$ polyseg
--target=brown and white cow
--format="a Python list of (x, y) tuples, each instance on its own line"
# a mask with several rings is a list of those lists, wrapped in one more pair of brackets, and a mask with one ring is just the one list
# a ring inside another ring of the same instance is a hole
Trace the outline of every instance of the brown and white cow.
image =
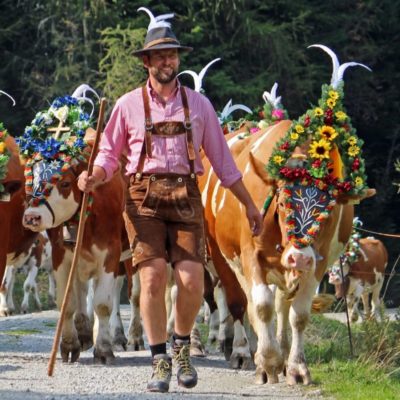
[[(121, 251), (121, 235), (123, 224), (124, 183), (120, 172), (117, 172), (107, 184), (99, 187), (93, 194), (93, 202), (86, 221), (81, 251), (74, 279), (73, 292), (69, 302), (64, 322), (60, 347), (63, 361), (68, 361), (70, 353), (72, 363), (78, 359), (81, 349), (88, 349), (93, 343), (92, 327), (87, 314), (87, 302), (88, 280), (93, 278), (93, 307), (96, 315), (94, 331), (95, 341), (94, 358), (103, 362), (111, 362), (114, 357), (112, 349), (109, 322), (113, 304), (113, 298)], [(46, 230), (52, 245), (52, 260), (57, 286), (57, 303), (60, 308), (63, 300), (73, 254), (73, 245), (65, 243), (63, 239), (63, 224), (72, 223), (79, 212), (83, 194), (77, 186), (77, 177), (88, 166), (85, 161), (80, 160), (77, 164), (72, 164), (51, 187), (50, 193), (45, 197), (45, 202), (38, 205), (30, 203), (24, 214), (23, 222), (24, 226), (36, 232)], [(52, 178), (41, 173), (54, 168), (42, 160), (33, 165), (33, 192), (41, 193), (44, 186), (50, 182)], [(88, 143), (93, 143), (93, 130), (87, 131), (86, 139)]]
[[(304, 331), (309, 320), (315, 290), (329, 265), (338, 257), (349, 237), (352, 229), (353, 207), (344, 196), (336, 202), (311, 244), (303, 248), (296, 248), (287, 237), (287, 214), (285, 203), (288, 191), (285, 182), (274, 181), (268, 174), (265, 166), (277, 141), (283, 137), (291, 125), (291, 121), (282, 121), (277, 124), (238, 141), (241, 150), (235, 153), (235, 142), (231, 147), (237, 165), (243, 175), (243, 180), (257, 206), (261, 209), (272, 193), (272, 200), (265, 213), (263, 230), (260, 236), (254, 238), (248, 225), (244, 209), (233, 195), (222, 187), (211, 170), (202, 177), (200, 183), (202, 193), (212, 258), (227, 293), (227, 300), (235, 321), (235, 339), (240, 334), (242, 351), (250, 358), (250, 345), (242, 323), (247, 301), (247, 310), (251, 324), (257, 336), (257, 350), (255, 356), (257, 383), (278, 383), (278, 375), (286, 367), (286, 380), (290, 385), (303, 381), (306, 385), (312, 381), (304, 356)], [(312, 188), (306, 188), (303, 195), (316, 196)], [(292, 341), (290, 346), (287, 329), (290, 323), (292, 333)], [(274, 306), (277, 313), (277, 335), (274, 326)], [(240, 291), (231, 275), (233, 271), (240, 284)], [(271, 288), (271, 284), (276, 285), (276, 296)]]
[[(24, 228), (22, 224), (22, 220), (25, 207), (25, 189), (24, 166), (20, 159), (18, 146), (12, 136), (8, 135), (5, 140), (5, 144), (10, 153), (10, 158), (7, 165), (7, 174), (1, 182), (5, 189), (0, 195), (0, 282), (4, 283), (0, 286), (0, 291), (5, 295), (4, 291), (8, 281), (3, 279), (5, 271), (7, 265), (22, 265), (29, 253), (30, 249), (37, 237), (37, 233)], [(8, 315), (9, 311), (7, 306), (3, 304), (1, 308), (0, 315)]]
[[(381, 302), (380, 293), (384, 280), (384, 275), (388, 260), (388, 256), (386, 248), (381, 241), (372, 237), (359, 239), (359, 249), (355, 260), (351, 261), (347, 258), (342, 258), (342, 264), (344, 281), (343, 283), (340, 267), (340, 260), (337, 260), (329, 270), (329, 282), (335, 286), (336, 297), (339, 299), (346, 296), (348, 310), (351, 321), (356, 322), (359, 317), (359, 311), (358, 307), (360, 298), (362, 299), (364, 310), (363, 318), (377, 318), (379, 314), (379, 307)], [(371, 309), (369, 299), (371, 293)]]
[(39, 296), (38, 286), (36, 280), (40, 268), (48, 274), (48, 305), (51, 307), (55, 306), (55, 292), (56, 288), (51, 261), (51, 246), (46, 234), (38, 234), (37, 238), (28, 251), (23, 253), (18, 257), (12, 261), (13, 265), (7, 265), (2, 287), (2, 291), (0, 291), (0, 316), (4, 316), (12, 314), (15, 309), (13, 295), (13, 291), (16, 273), (19, 269), (26, 277), (23, 284), (24, 296), (21, 305), (21, 312), (26, 313), (29, 307), (29, 299), (32, 294), (37, 309), (41, 311), (41, 302)]

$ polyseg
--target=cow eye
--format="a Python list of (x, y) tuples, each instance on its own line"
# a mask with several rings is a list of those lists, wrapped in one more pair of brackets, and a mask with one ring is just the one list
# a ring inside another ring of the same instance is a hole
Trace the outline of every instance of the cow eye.
[(70, 185), (70, 182), (66, 181), (64, 181), (60, 183), (61, 188), (65, 189), (70, 187), (71, 183)]

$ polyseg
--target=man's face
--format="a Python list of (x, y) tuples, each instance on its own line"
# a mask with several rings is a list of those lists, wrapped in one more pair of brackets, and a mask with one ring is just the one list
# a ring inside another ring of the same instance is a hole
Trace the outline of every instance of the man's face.
[(163, 50), (155, 50), (148, 53), (150, 54), (143, 57), (143, 62), (145, 67), (148, 68), (149, 74), (156, 79), (159, 83), (166, 84), (172, 82), (178, 74), (179, 63), (180, 63), (178, 51), (177, 49), (167, 49)]

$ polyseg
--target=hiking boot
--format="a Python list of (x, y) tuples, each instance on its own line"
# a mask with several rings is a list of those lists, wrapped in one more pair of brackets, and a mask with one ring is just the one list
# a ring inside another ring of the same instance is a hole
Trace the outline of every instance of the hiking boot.
[(172, 349), (174, 364), (177, 369), (177, 373), (178, 385), (187, 388), (193, 388), (197, 383), (198, 378), (197, 373), (195, 369), (191, 364), (190, 355), (190, 345), (189, 341), (182, 340), (176, 339), (173, 345)]
[(153, 372), (150, 380), (147, 385), (147, 390), (153, 392), (168, 392), (172, 373), (172, 361), (170, 356), (166, 354), (156, 354), (153, 358)]

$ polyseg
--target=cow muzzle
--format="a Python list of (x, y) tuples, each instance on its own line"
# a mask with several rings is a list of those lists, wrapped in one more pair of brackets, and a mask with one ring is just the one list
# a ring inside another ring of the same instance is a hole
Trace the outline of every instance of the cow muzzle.
[(23, 219), (23, 226), (26, 228), (36, 232), (46, 229), (42, 226), (43, 224), (42, 216), (38, 213), (31, 212), (29, 213), (25, 213)]

